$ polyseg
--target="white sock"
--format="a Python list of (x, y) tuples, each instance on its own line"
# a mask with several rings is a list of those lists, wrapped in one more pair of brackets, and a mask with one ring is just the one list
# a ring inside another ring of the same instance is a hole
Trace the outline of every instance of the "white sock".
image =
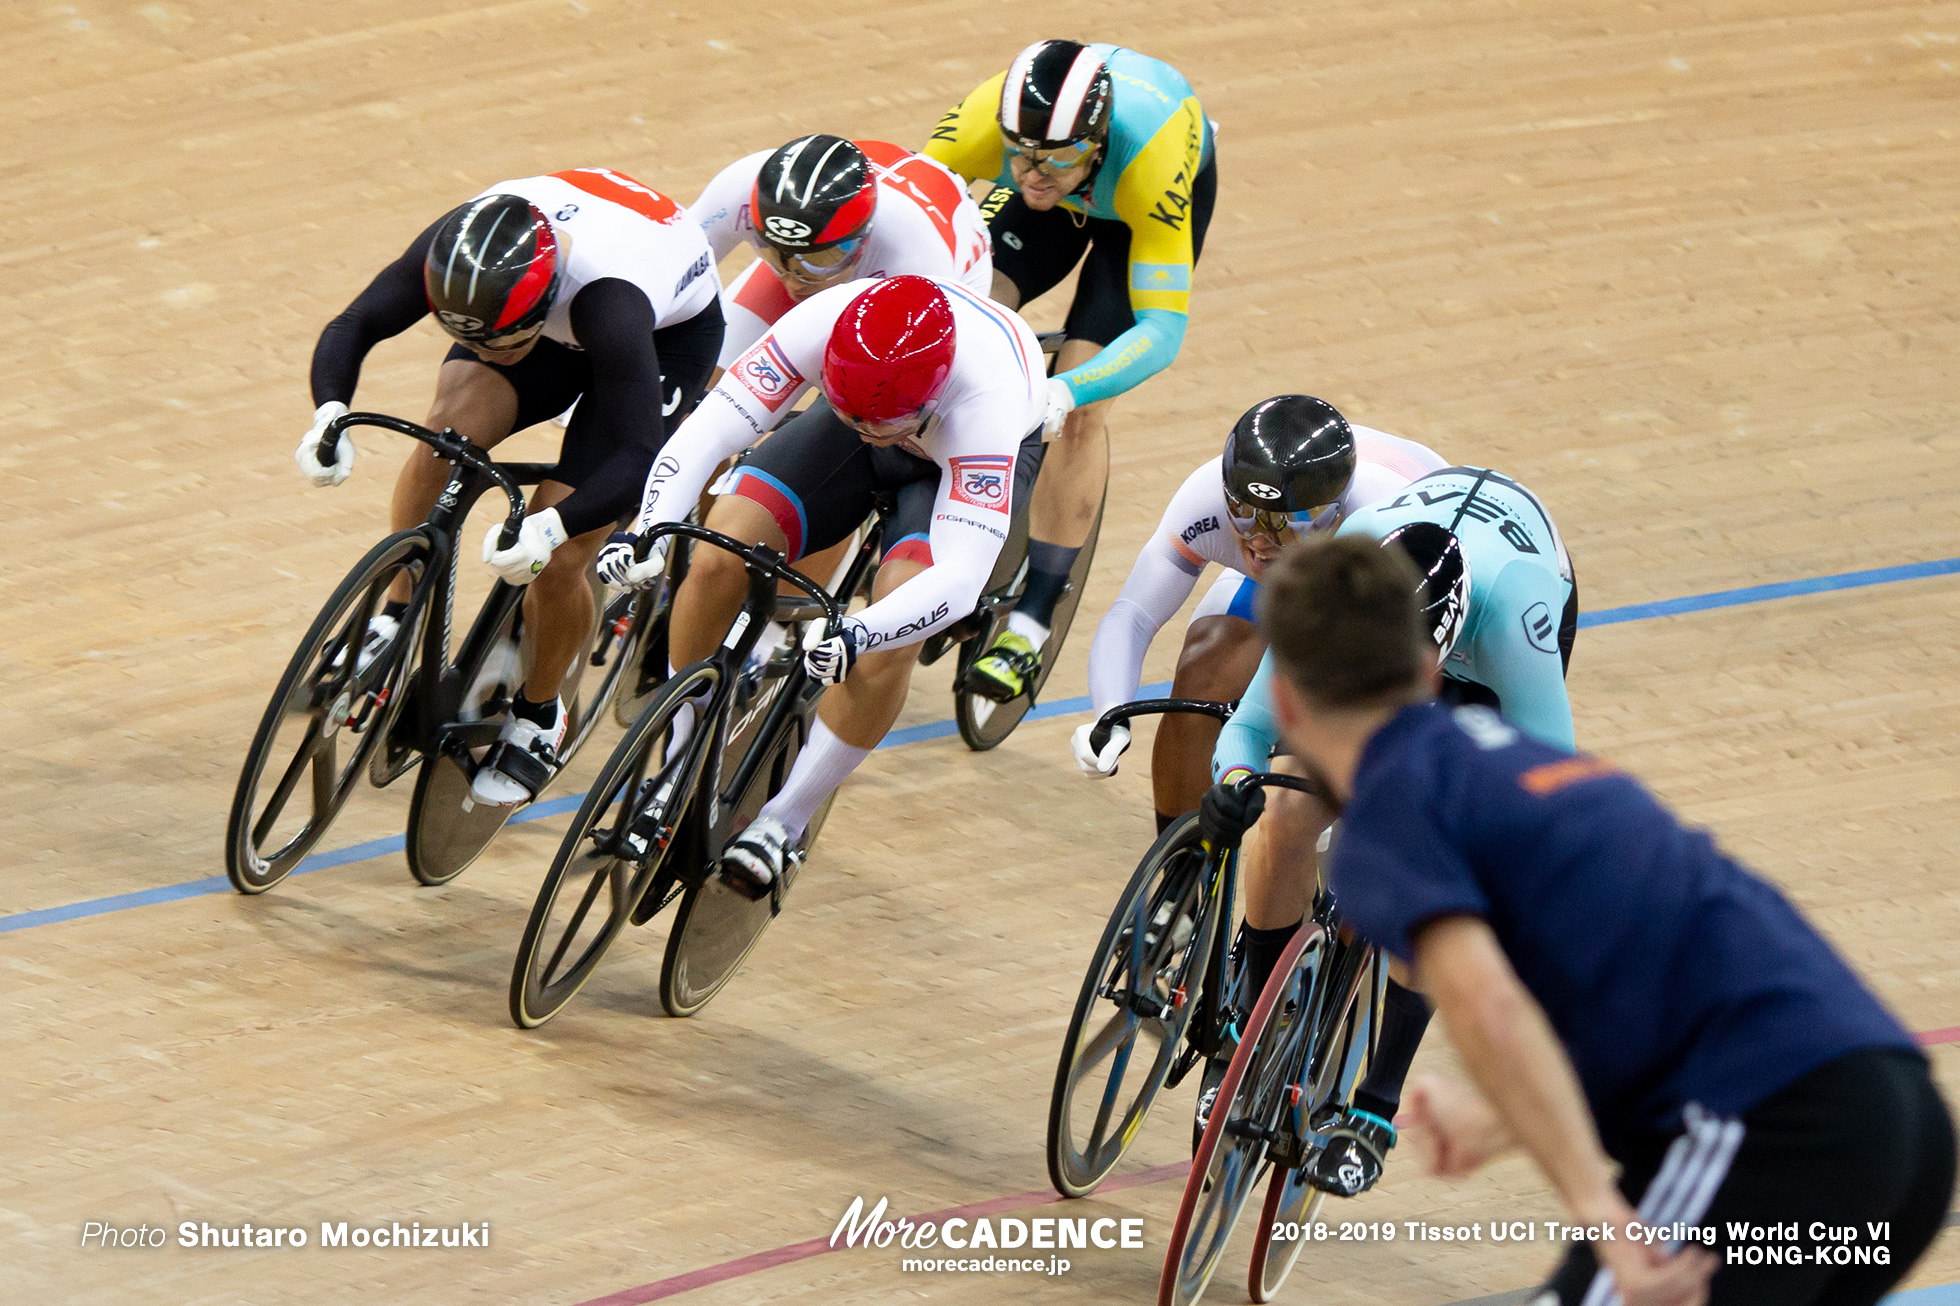
[(1037, 652), (1041, 650), (1050, 634), (1050, 628), (1019, 612), (1011, 612), (1008, 621), (1008, 631), (1022, 636), (1027, 639)]
[(819, 719), (805, 748), (799, 755), (781, 791), (766, 804), (758, 815), (775, 818), (796, 838), (800, 838), (818, 807), (864, 760), (870, 750), (849, 745), (838, 737)]

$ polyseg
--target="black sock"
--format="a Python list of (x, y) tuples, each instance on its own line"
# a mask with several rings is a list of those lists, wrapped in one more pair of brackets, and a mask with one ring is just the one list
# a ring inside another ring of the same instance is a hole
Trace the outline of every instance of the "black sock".
[(408, 605), (407, 601), (397, 601), (389, 600), (384, 603), (381, 615), (399, 621), (404, 614)]
[(1028, 546), (1028, 571), (1024, 593), (1014, 610), (1045, 626), (1052, 626), (1053, 610), (1067, 587), (1071, 569), (1081, 547), (1065, 547), (1030, 539)]
[(1157, 834), (1160, 835), (1179, 818), (1175, 816), (1168, 816), (1160, 812), (1154, 812)]
[(1431, 1016), (1431, 1006), (1422, 995), (1404, 987), (1391, 978), (1387, 983), (1381, 1029), (1375, 1059), (1353, 1098), (1355, 1108), (1391, 1121), (1398, 1107), (1402, 1086)]
[(1287, 926), (1271, 929), (1261, 929), (1247, 925), (1242, 928), (1243, 958), (1248, 985), (1243, 991), (1248, 1014), (1267, 984), (1286, 946), (1298, 930), (1302, 922), (1297, 921)]
[(547, 730), (553, 728), (557, 724), (558, 704), (556, 696), (546, 702), (536, 703), (526, 698), (520, 690), (512, 699), (510, 711), (512, 716), (530, 721)]

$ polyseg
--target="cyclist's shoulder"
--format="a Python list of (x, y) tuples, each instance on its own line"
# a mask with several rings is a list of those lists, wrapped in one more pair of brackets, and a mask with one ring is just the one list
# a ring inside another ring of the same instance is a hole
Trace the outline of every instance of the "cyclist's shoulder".
[(1181, 524), (1198, 518), (1222, 515), (1226, 507), (1221, 466), (1223, 456), (1214, 456), (1194, 468), (1180, 483), (1170, 500), (1165, 519), (1166, 526), (1170, 526), (1174, 519)]
[(964, 177), (993, 179), (1001, 170), (998, 109), (1006, 74), (1004, 69), (982, 83), (946, 111), (935, 125), (920, 153)]
[(1088, 49), (1101, 55), (1110, 72), (1115, 106), (1113, 127), (1119, 129), (1123, 126), (1126, 104), (1134, 119), (1146, 120), (1154, 114), (1158, 123), (1177, 111), (1195, 92), (1189, 80), (1173, 64), (1135, 50), (1107, 43), (1092, 43)]
[(702, 224), (733, 213), (716, 214), (696, 212), (703, 201), (726, 202), (737, 205), (746, 204), (763, 165), (774, 151), (763, 149), (738, 157), (719, 170), (704, 189), (688, 214)]
[(1361, 461), (1379, 464), (1411, 480), (1448, 468), (1448, 460), (1420, 441), (1392, 434), (1365, 425), (1349, 422), (1354, 435), (1357, 458)]

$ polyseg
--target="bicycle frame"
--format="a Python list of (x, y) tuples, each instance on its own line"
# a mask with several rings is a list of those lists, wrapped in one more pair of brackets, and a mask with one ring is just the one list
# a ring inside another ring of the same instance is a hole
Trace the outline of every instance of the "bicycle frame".
[[(1294, 1095), (1289, 1129), (1275, 1131), (1267, 1138), (1269, 1159), (1276, 1165), (1291, 1169), (1304, 1162), (1307, 1144), (1319, 1140), (1310, 1127), (1309, 1111), (1336, 1091), (1341, 1083), (1353, 1082), (1364, 1059), (1372, 1063), (1378, 1042), (1379, 1021), (1368, 1015), (1365, 1038), (1342, 1048), (1338, 1075), (1332, 1083), (1326, 1081), (1341, 1034), (1341, 1026), (1358, 997), (1361, 984), (1373, 970), (1374, 1001), (1378, 1003), (1387, 974), (1377, 950), (1344, 925), (1331, 893), (1317, 889), (1309, 919), (1324, 932), (1328, 947), (1305, 1003), (1312, 1016), (1301, 1026), (1311, 1034), (1299, 1047), (1300, 1065), (1285, 1068), (1286, 1083), (1302, 1090)], [(1276, 773), (1259, 773), (1241, 778), (1233, 787), (1242, 797), (1259, 788), (1285, 788), (1316, 796), (1323, 794), (1319, 784), (1308, 779)]]
[[(740, 802), (791, 715), (806, 710), (823, 688), (810, 682), (800, 657), (790, 663), (746, 754), (726, 779), (719, 773), (730, 738), (739, 738), (754, 722), (749, 718), (731, 727), (731, 706), (751, 654), (769, 620), (825, 619), (827, 637), (842, 624), (842, 606), (820, 586), (786, 564), (783, 555), (764, 544), (749, 545), (707, 528), (677, 521), (656, 527), (640, 536), (637, 555), (644, 560), (657, 538), (679, 536), (713, 545), (741, 558), (749, 579), (744, 606), (712, 655), (676, 674), (684, 674), (706, 663), (717, 671), (715, 687), (697, 711), (698, 727), (688, 742), (677, 774), (695, 796), (675, 823), (672, 842), (678, 845), (684, 870), (677, 878), (689, 885), (703, 880), (719, 859), (728, 835), (724, 818)], [(847, 600), (875, 561), (879, 531), (874, 528), (863, 539), (839, 588)], [(717, 772), (708, 788), (714, 799), (710, 807), (699, 802), (701, 772), (712, 755)], [(808, 597), (801, 605), (777, 592), (786, 583)], [(623, 822), (615, 834), (615, 844), (628, 836), (628, 826)], [(616, 846), (608, 851), (623, 856), (626, 850)], [(780, 885), (772, 908), (780, 908)]]
[[(409, 747), (425, 754), (437, 749), (462, 750), (493, 742), (499, 725), (478, 723), (447, 733), (442, 728), (455, 719), (465, 688), (448, 655), (452, 629), (460, 525), (479, 498), (493, 486), (504, 492), (511, 506), (499, 540), (503, 548), (514, 544), (527, 509), (521, 486), (538, 484), (555, 469), (548, 463), (498, 463), (450, 428), (438, 432), (406, 420), (379, 413), (357, 412), (343, 415), (329, 424), (320, 442), (322, 459), (330, 461), (340, 438), (354, 426), (372, 426), (402, 434), (427, 445), (453, 465), (449, 479), (419, 530), (430, 543), (429, 574), (416, 584), (402, 619), (404, 627), (421, 620), (421, 655), (415, 679), (402, 687), (413, 700), (398, 718), (393, 731), (407, 733)], [(455, 662), (465, 664), (494, 637), (512, 606), (522, 599), (521, 591), (500, 581), (473, 623)], [(431, 604), (439, 608), (441, 621), (423, 621)]]
[[(1212, 931), (1210, 944), (1202, 963), (1199, 1005), (1184, 1036), (1186, 1048), (1178, 1055), (1166, 1080), (1166, 1087), (1174, 1087), (1200, 1058), (1214, 1059), (1236, 1039), (1235, 1019), (1221, 1000), (1226, 980), (1226, 966), (1232, 944), (1230, 927), (1235, 910), (1238, 874), (1236, 850), (1208, 848), (1199, 876), (1209, 904), (1207, 910), (1216, 913), (1217, 925)], [(1189, 713), (1211, 716), (1223, 722), (1235, 712), (1238, 703), (1176, 698), (1137, 700), (1116, 706), (1100, 716), (1091, 732), (1090, 745), (1098, 754), (1107, 745), (1112, 729), (1142, 715)], [(1144, 998), (1133, 991), (1120, 999), (1134, 1011), (1147, 1015), (1135, 1005)], [(1134, 984), (1135, 966), (1129, 972)]]

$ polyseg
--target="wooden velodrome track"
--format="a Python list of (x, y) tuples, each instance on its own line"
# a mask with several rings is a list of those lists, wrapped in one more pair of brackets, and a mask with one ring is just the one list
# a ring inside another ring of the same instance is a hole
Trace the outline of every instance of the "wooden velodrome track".
[[(1090, 632), (1173, 488), (1253, 400), (1304, 388), (1366, 422), (1521, 477), (1553, 507), (1575, 557), (1587, 611), (1960, 555), (1954, 272), (1960, 265), (1960, 5), (1802, 0), (1579, 6), (1548, 0), (1234, 6), (847, 4), (679, 14), (611, 0), (230, 5), (77, 3), (5, 9), (0, 262), (15, 328), (0, 371), (6, 543), (0, 911), (31, 913), (221, 875), (221, 828), (242, 751), (290, 648), (336, 579), (379, 533), (400, 443), (364, 435), (354, 481), (332, 494), (305, 487), (290, 460), (310, 410), (304, 371), (317, 330), (429, 219), (491, 181), (587, 163), (614, 166), (686, 201), (730, 157), (817, 129), (918, 144), (943, 108), (1040, 35), (1114, 40), (1176, 62), (1223, 126), (1219, 201), (1183, 356), (1119, 407), (1103, 550), (1051, 698), (1081, 694)], [(878, 753), (845, 792), (789, 910), (735, 984), (694, 1022), (657, 1017), (658, 927), (628, 941), (562, 1019), (532, 1035), (509, 1027), (503, 995), (516, 937), (563, 818), (517, 825), (459, 882), (419, 890), (394, 852), (303, 876), (253, 901), (215, 893), (6, 927), (0, 1297), (17, 1302), (585, 1302), (826, 1236), (855, 1195), (913, 1214), (984, 1202), (1016, 1212), (1043, 1191), (1042, 1129), (1061, 1026), (1113, 894), (1149, 840), (1146, 739), (1108, 787), (1077, 779), (1065, 743), (1079, 716), (1035, 721), (984, 757), (942, 737)], [(1957, 580), (1951, 573), (1584, 630), (1570, 677), (1581, 744), (1629, 766), (1794, 895), (1916, 1030), (1960, 1034)], [(1188, 1088), (1159, 1108), (1124, 1173), (1144, 1178), (1069, 1213), (1143, 1217), (1148, 1250), (1074, 1253), (1067, 1277), (900, 1273), (898, 1250), (767, 1256), (662, 1288), (700, 1303), (1152, 1300), (1187, 1145)], [(1522, 1288), (1551, 1263), (1552, 1247), (1398, 1242), (1312, 1252), (1288, 1300), (1433, 1306)], [(1550, 1218), (1556, 1203), (1522, 1160), (1447, 1186), (1402, 1157), (1356, 1219)], [(81, 1250), (87, 1222), (306, 1226), (305, 1251)], [(421, 416), (443, 342), (427, 324), (372, 356), (358, 406)], [(319, 1222), (491, 1223), (488, 1251), (323, 1251)], [(400, 833), (407, 787), (357, 794), (323, 851)], [(923, 672), (902, 726), (949, 717), (945, 666)], [(1912, 1285), (1960, 1280), (1960, 1249), (1932, 1252)], [(581, 789), (615, 737), (608, 731), (558, 792)], [(1169, 678), (1178, 627), (1153, 648), (1146, 680)], [(1214, 1299), (1244, 1300), (1235, 1252)], [(1956, 1087), (1960, 1052), (1930, 1052)], [(1417, 1069), (1449, 1064), (1436, 1036)], [(541, 433), (508, 449), (548, 457)]]

